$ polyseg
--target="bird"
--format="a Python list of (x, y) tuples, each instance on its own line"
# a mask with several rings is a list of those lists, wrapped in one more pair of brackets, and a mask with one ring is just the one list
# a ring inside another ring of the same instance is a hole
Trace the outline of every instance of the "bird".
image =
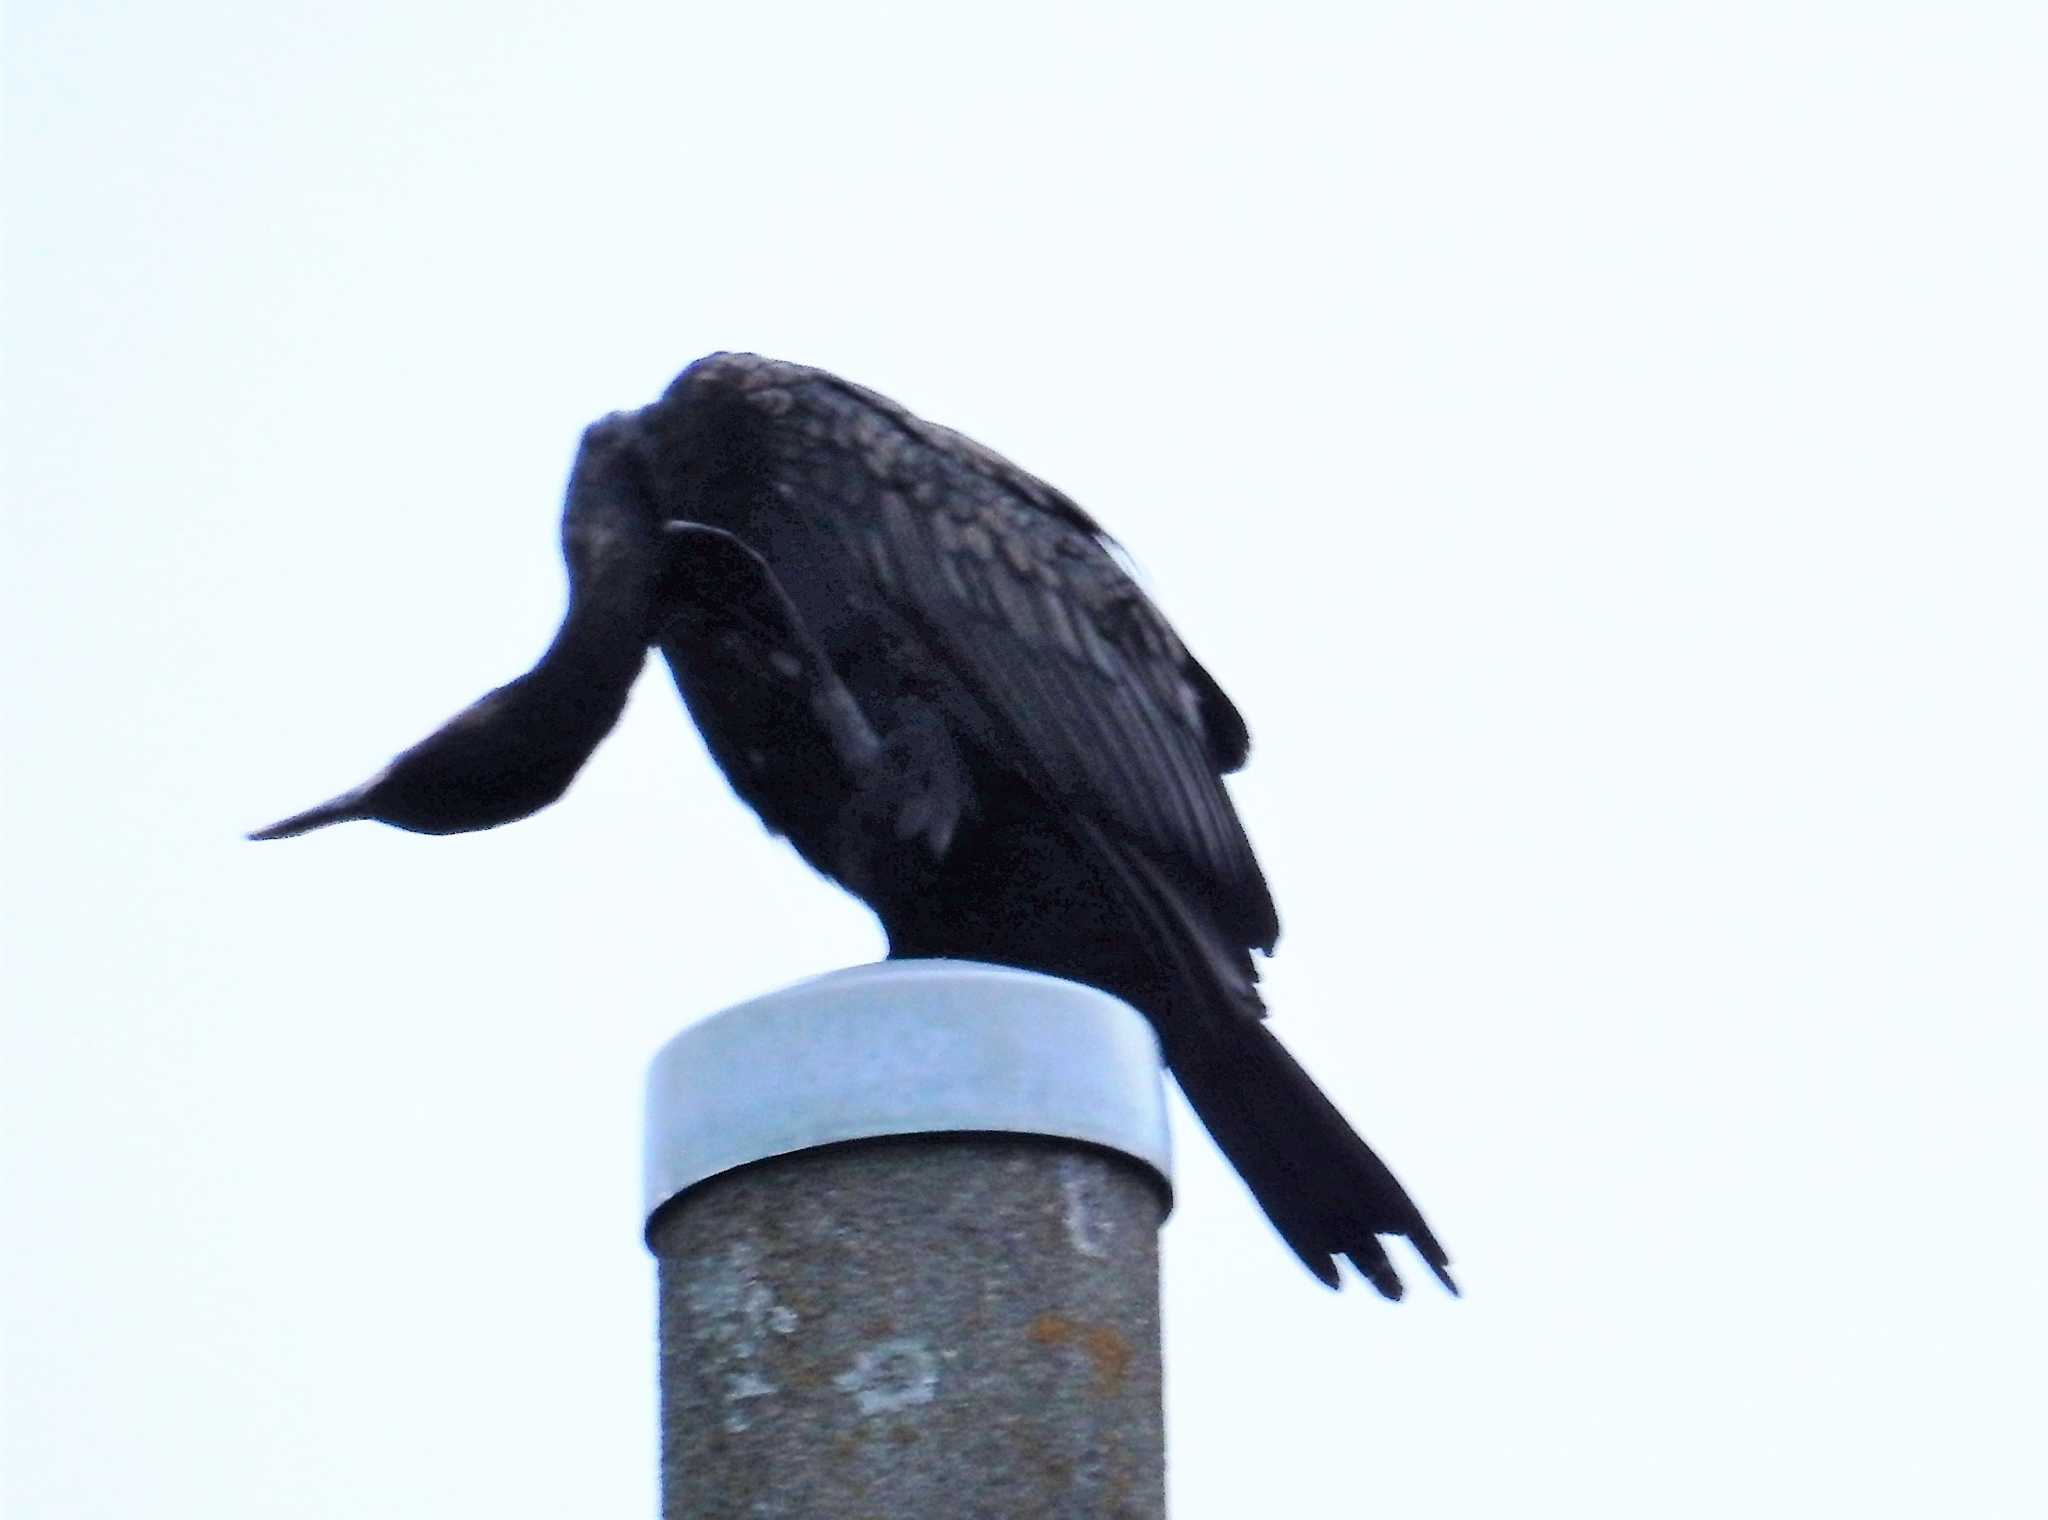
[(602, 418), (584, 431), (566, 493), (561, 537), (571, 588), (561, 629), (532, 671), (485, 695), (357, 788), (250, 835), (271, 840), (354, 819), (453, 834), (511, 823), (555, 802), (616, 721), (649, 650), (658, 650), (715, 763), (765, 827), (876, 913), (892, 959), (953, 958), (1014, 966), (1107, 990), (1149, 1019), (1169, 1072), (1288, 1247), (1320, 1282), (1337, 1288), (1344, 1259), (1387, 1299), (1404, 1291), (1382, 1237), (1403, 1237), (1452, 1294), (1451, 1260), (1403, 1186), (1267, 1025), (1256, 963), (1278, 944), (1276, 905), (1223, 779), (1248, 762), (1248, 724), (1129, 572), (1121, 546), (1074, 500), (981, 444), (823, 369), (724, 351), (690, 364), (651, 405)]

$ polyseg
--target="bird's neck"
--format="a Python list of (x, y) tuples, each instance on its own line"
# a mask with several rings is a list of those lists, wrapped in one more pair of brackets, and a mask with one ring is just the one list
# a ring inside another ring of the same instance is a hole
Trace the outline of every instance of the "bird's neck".
[(571, 744), (592, 743), (609, 730), (618, 717), (647, 653), (644, 610), (633, 597), (574, 596), (555, 638), (530, 676), (529, 699), (547, 710), (548, 723), (561, 741)]

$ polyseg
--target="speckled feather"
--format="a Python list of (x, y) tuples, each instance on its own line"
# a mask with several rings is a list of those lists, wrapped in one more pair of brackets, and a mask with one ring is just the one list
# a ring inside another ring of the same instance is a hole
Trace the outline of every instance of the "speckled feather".
[(857, 892), (881, 917), (894, 956), (959, 956), (1017, 965), (1104, 986), (1147, 1014), (1188, 1099), (1302, 1262), (1331, 1287), (1347, 1257), (1389, 1298), (1403, 1286), (1378, 1236), (1406, 1234), (1447, 1287), (1447, 1256), (1404, 1189), (1264, 1024), (1253, 953), (1277, 940), (1274, 904), (1221, 780), (1246, 760), (1249, 738), (1240, 714), (1125, 571), (1096, 521), (1064, 495), (985, 447), (821, 370), (729, 353), (697, 362), (635, 419), (649, 448), (647, 480), (666, 514), (708, 522), (754, 548), (769, 580), (737, 598), (746, 608), (785, 608), (786, 628), (752, 635), (795, 658), (869, 720), (882, 748), (876, 762), (852, 767), (825, 759), (843, 746), (813, 728), (813, 712), (776, 680), (741, 680), (731, 657), (672, 637), (662, 644), (686, 701), (737, 790), (817, 867)]
[(592, 424), (572, 472), (562, 531), (571, 592), (562, 627), (535, 669), (480, 699), (357, 788), (255, 834), (273, 840), (357, 818), (435, 834), (495, 827), (552, 804), (615, 723), (650, 643), (661, 650), (715, 760), (764, 823), (877, 912), (894, 957), (956, 957), (1013, 965), (1104, 987), (1146, 1015), (1194, 1109), (1308, 1270), (1333, 1287), (1346, 1257), (1390, 1298), (1403, 1288), (1379, 1236), (1405, 1234), (1448, 1287), (1447, 1257), (1404, 1189), (1264, 1024), (1253, 954), (1278, 936), (1273, 902), (1221, 781), (1249, 749), (1244, 721), (1121, 566), (1095, 521), (1066, 497), (981, 445), (823, 372), (744, 355), (715, 355), (688, 368), (655, 404)]
[(1066, 496), (972, 439), (917, 417), (877, 394), (815, 369), (732, 353), (698, 362), (672, 387), (669, 400), (698, 407), (735, 395), (757, 419), (763, 464), (781, 508), (829, 529), (810, 540), (847, 555), (844, 584), (866, 583), (920, 639), (925, 657), (950, 669), (1013, 765), (1045, 793), (1205, 884), (1201, 895), (1245, 946), (1271, 950), (1278, 936), (1278, 915), (1220, 777), (1244, 763), (1250, 742), (1238, 711), (1113, 556), (1100, 525)]

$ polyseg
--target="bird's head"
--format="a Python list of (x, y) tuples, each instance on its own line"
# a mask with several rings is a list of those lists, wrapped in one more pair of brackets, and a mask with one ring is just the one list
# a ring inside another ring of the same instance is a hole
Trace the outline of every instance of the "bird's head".
[(533, 670), (477, 700), (359, 787), (250, 835), (260, 840), (288, 837), (335, 823), (366, 818), (416, 832), (444, 834), (481, 830), (523, 818), (555, 801), (618, 718), (650, 639), (650, 603), (663, 557), (660, 525), (647, 488), (639, 419), (619, 412), (587, 428), (569, 482), (561, 537), (571, 580), (569, 609), (555, 639)]
[(567, 787), (589, 750), (552, 743), (551, 724), (538, 710), (543, 698), (531, 673), (480, 698), (419, 743), (404, 751), (366, 782), (319, 805), (248, 835), (253, 841), (286, 838), (332, 824), (356, 820), (378, 821), (416, 833), (449, 834), (482, 830), (521, 819), (555, 801)]

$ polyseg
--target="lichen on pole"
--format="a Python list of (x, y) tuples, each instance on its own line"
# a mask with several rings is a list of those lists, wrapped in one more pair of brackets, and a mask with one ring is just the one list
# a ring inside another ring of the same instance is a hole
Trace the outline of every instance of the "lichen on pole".
[(927, 961), (844, 972), (731, 1010), (686, 1031), (661, 1052), (649, 1077), (647, 1240), (659, 1264), (663, 1500), (666, 1520), (775, 1516), (1160, 1517), (1164, 1511), (1157, 1233), (1170, 1203), (1170, 1168), (1156, 1046), (1142, 1018), (1096, 990), (1008, 969)]

